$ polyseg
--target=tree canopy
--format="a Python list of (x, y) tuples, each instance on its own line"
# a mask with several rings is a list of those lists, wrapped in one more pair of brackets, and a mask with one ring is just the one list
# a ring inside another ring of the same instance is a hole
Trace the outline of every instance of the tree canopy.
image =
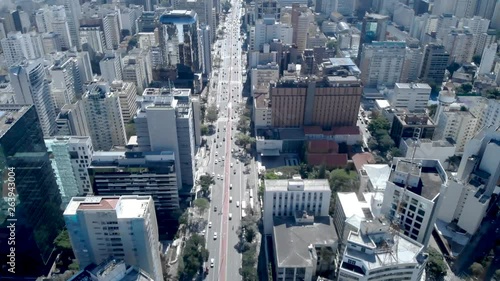
[(218, 118), (218, 110), (216, 106), (214, 105), (212, 105), (208, 107), (206, 111), (206, 118), (209, 123), (211, 123), (215, 122)]
[(181, 273), (181, 279), (186, 280), (190, 280), (199, 272), (202, 267), (204, 262), (208, 260), (209, 254), (208, 250), (205, 247), (205, 237), (195, 234), (193, 234), (186, 242), (185, 246), (183, 250), (183, 257), (182, 255), (183, 267)]
[(447, 275), (447, 267), (445, 263), (444, 259), (441, 253), (436, 250), (436, 249), (430, 247), (428, 248), (429, 258), (427, 264), (427, 273), (431, 276), (437, 279), (438, 279)]
[(207, 199), (203, 198), (198, 198), (194, 200), (193, 204), (196, 208), (200, 214), (203, 214), (208, 208), (209, 210), (209, 203)]

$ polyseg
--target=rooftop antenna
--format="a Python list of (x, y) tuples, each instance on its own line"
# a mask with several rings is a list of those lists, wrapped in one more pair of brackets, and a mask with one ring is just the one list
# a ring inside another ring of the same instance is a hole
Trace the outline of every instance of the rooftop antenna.
[(416, 128), (413, 133), (413, 138), (412, 136), (413, 144), (413, 149), (412, 154), (410, 160), (410, 166), (408, 170), (404, 184), (403, 191), (401, 192), (399, 197), (396, 211), (391, 221), (391, 228), (390, 226), (392, 236), (394, 241), (394, 245), (393, 249), (396, 251), (393, 254), (398, 261), (398, 244), (401, 230), (405, 229), (404, 228), (403, 223), (404, 223), (401, 219), (404, 206), (403, 201), (409, 185), (410, 176), (414, 170), (414, 163), (416, 151), (420, 144), (420, 138), (421, 128)]

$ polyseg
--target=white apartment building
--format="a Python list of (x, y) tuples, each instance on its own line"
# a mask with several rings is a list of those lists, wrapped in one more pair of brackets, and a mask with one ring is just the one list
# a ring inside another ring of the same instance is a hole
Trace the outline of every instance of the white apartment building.
[(291, 179), (285, 180), (265, 180), (264, 203), (264, 231), (265, 235), (271, 235), (273, 228), (273, 217), (294, 216), (296, 211), (306, 211), (315, 216), (328, 216), (331, 192), (328, 180), (324, 179), (301, 179), (300, 176), (295, 176)]
[(80, 51), (81, 44), (79, 35), (80, 21), (81, 17), (82, 19), (80, 2), (71, 0), (64, 0), (60, 2), (64, 5), (71, 41), (71, 45), (77, 47)]
[(59, 35), (52, 32), (50, 33), (45, 33), (40, 36), (42, 36), (41, 41), (42, 39), (42, 46), (44, 53), (45, 54), (49, 54), (57, 52), (62, 50), (60, 43)]
[(87, 119), (85, 115), (85, 110), (83, 102), (84, 101), (78, 100), (72, 104), (67, 104), (62, 107), (56, 119), (57, 129), (56, 135), (61, 136), (89, 136), (90, 134), (88, 127)]
[(44, 33), (53, 32), (52, 25), (52, 10), (47, 7), (45, 7), (40, 9), (35, 12), (35, 24), (39, 33)]
[(478, 71), (478, 74), (489, 74), (492, 70), (494, 65), (497, 52), (498, 48), (498, 43), (494, 43), (484, 48), (484, 50), (482, 54), (481, 60)]
[(496, 42), (496, 33), (494, 29), (491, 29), (486, 32), (475, 35), (477, 36), (476, 43), (475, 55), (482, 55), (483, 52), (487, 46)]
[[(473, 235), (478, 229), (487, 211), (491, 197), (497, 187), (500, 176), (500, 130), (496, 127), (487, 127), (481, 131), (466, 145), (460, 165), (457, 173), (452, 175), (448, 188), (441, 195), (442, 206), (437, 214), (438, 219), (448, 224), (452, 223), (457, 226), (468, 234)], [(461, 236), (464, 234), (458, 231)]]
[(31, 40), (30, 36), (27, 34), (22, 34), (19, 32), (12, 32), (7, 35), (7, 37), (0, 40), (1, 47), (3, 51), (3, 56), (5, 60), (5, 66), (9, 67), (14, 64), (19, 63), (24, 59), (35, 59), (37, 58), (34, 47)]
[(249, 47), (250, 51), (261, 51), (265, 43), (269, 43), (274, 39), (278, 39), (285, 44), (292, 44), (293, 34), (293, 29), (291, 25), (276, 22), (274, 18), (270, 19), (266, 18), (267, 19), (260, 19), (256, 21), (255, 26), (250, 26)]
[(108, 51), (110, 52), (106, 52), (105, 56), (99, 63), (102, 79), (107, 82), (111, 83), (116, 80), (123, 80), (122, 71), (123, 66), (122, 65), (122, 61), (119, 53), (112, 51)]
[(476, 45), (476, 36), (467, 29), (459, 30), (451, 30), (449, 34), (444, 38), (443, 44), (447, 52), (450, 53), (450, 60), (460, 64), (464, 63), (471, 62), (473, 57)]
[(137, 48), (130, 51), (122, 60), (122, 77), (123, 81), (131, 82), (135, 83), (138, 92), (142, 93), (145, 89), (152, 81), (152, 69), (149, 55), (147, 50)]
[(253, 120), (255, 128), (267, 128), (271, 127), (272, 123), (272, 109), (270, 105), (270, 101), (268, 92), (269, 92), (268, 88), (264, 89), (257, 89), (254, 95), (254, 107), (252, 112), (253, 116)]
[(34, 104), (45, 137), (49, 137), (55, 134), (56, 130), (56, 114), (54, 105), (50, 91), (50, 87), (47, 79), (43, 59), (37, 59), (39, 60), (24, 61), (19, 64), (13, 65), (9, 70), (9, 76), (15, 95), (15, 100), (17, 104)]
[(406, 42), (388, 42), (373, 42), (370, 44), (363, 44), (360, 61), (361, 79), (365, 87), (375, 87), (382, 85), (391, 86), (400, 81), (402, 71), (406, 53)]
[(103, 23), (104, 35), (106, 43), (106, 48), (109, 50), (116, 50), (120, 43), (120, 26), (118, 12), (116, 11), (111, 11), (103, 17)]
[(424, 254), (424, 246), (400, 234), (396, 237), (390, 229), (390, 223), (381, 219), (362, 220), (359, 229), (349, 233), (345, 249), (342, 256), (338, 276), (338, 281), (350, 281), (357, 280), (361, 281), (376, 280), (393, 280), (391, 279), (419, 281), (422, 277), (427, 263), (427, 255)]
[(102, 150), (106, 151), (111, 149), (114, 146), (124, 146), (126, 143), (126, 138), (125, 129), (122, 116), (119, 96), (115, 93), (110, 92), (109, 85), (102, 82), (94, 82), (88, 86), (88, 89), (82, 97), (84, 104), (87, 121), (94, 148), (97, 151)]
[(421, 70), (423, 58), (423, 52), (422, 48), (411, 48), (407, 47), (406, 49), (405, 60), (403, 66), (403, 68), (400, 79), (403, 82), (407, 83), (411, 83), (417, 81)]
[(475, 136), (479, 120), (479, 119), (466, 109), (463, 105), (455, 103), (449, 106), (440, 113), (437, 122), (437, 126), (434, 135), (434, 140), (445, 140), (446, 138), (450, 138), (455, 141), (457, 153), (462, 153), (466, 144)]
[(149, 196), (126, 195), (128, 196), (90, 197), (74, 197), (63, 212), (72, 247), (81, 269), (92, 263), (99, 264), (112, 256), (123, 260), (128, 264), (135, 266), (145, 271), (155, 280), (163, 280), (162, 268), (160, 256), (161, 246), (159, 242), (158, 229), (153, 199)]
[(479, 102), (469, 109), (473, 114), (479, 118), (479, 123), (477, 128), (479, 129), (490, 126), (493, 127), (500, 127), (500, 101), (495, 99), (491, 99), (481, 98)]
[(117, 94), (119, 98), (120, 102), (122, 115), (124, 123), (128, 123), (132, 120), (135, 115), (137, 111), (137, 105), (136, 101), (137, 95), (137, 90), (135, 84), (131, 82), (125, 82), (116, 80), (111, 83), (110, 92)]
[(400, 228), (404, 235), (425, 245), (427, 245), (433, 230), (439, 208), (441, 205), (441, 200), (437, 200), (440, 193), (443, 193), (448, 183), (448, 177), (442, 166), (438, 160), (430, 159), (414, 159), (394, 158), (392, 166), (392, 171), (386, 186), (381, 211), (389, 220), (393, 220), (397, 216), (399, 216)]
[[(479, 0), (458, 0), (456, 1), (455, 2), (454, 11), (454, 15), (460, 18), (469, 18), (473, 17), (474, 14), (476, 9), (477, 1)], [(446, 11), (449, 12), (451, 11)]]
[(312, 14), (308, 11), (309, 12), (302, 12), (298, 17), (297, 24), (296, 29), (297, 27), (296, 38), (294, 38), (297, 49), (300, 53), (304, 51), (306, 49), (307, 45), (307, 40), (309, 29), (309, 24), (314, 21), (314, 15)]
[(70, 104), (74, 102), (76, 98), (75, 87), (75, 79), (81, 79), (75, 75), (75, 62), (71, 58), (67, 58), (66, 55), (61, 54), (59, 57), (55, 58), (54, 64), (49, 68), (49, 72), (51, 77), (51, 91), (54, 98), (56, 108), (59, 110), (66, 104)]
[(474, 17), (461, 18), (458, 23), (458, 28), (467, 28), (470, 32), (474, 34), (478, 34), (487, 32), (490, 24), (490, 20), (478, 16), (474, 16)]
[(259, 65), (258, 64), (256, 68), (252, 68), (250, 72), (251, 86), (251, 93), (252, 97), (256, 97), (254, 95), (257, 88), (262, 87), (269, 87), (269, 83), (272, 81), (279, 81), (279, 65), (274, 62), (263, 65)]
[(90, 26), (88, 27), (80, 27), (79, 31), (79, 35), (81, 42), (82, 50), (88, 51), (94, 55), (97, 54), (103, 54), (106, 48), (106, 44), (104, 36), (104, 33), (99, 26)]
[(393, 91), (391, 95), (389, 100), (392, 107), (399, 108), (407, 108), (411, 111), (420, 110), (425, 110), (427, 107), (431, 92), (431, 88), (428, 84), (422, 83), (396, 83)]
[(73, 45), (73, 40), (72, 40), (68, 22), (68, 18), (64, 6), (52, 6), (52, 16), (53, 14), (52, 22), (52, 26), (53, 32), (59, 35), (61, 47), (65, 49), (70, 49)]
[(63, 209), (69, 203), (72, 197), (81, 196), (88, 194), (92, 194), (92, 189), (87, 168), (89, 167), (92, 160), (93, 147), (90, 137), (65, 136), (59, 137), (47, 138), (44, 140), (51, 158), (52, 165), (63, 203)]

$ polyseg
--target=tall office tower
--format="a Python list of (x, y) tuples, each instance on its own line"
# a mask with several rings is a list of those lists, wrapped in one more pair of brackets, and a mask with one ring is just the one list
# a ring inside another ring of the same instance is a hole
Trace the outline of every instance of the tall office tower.
[(46, 6), (36, 11), (35, 16), (35, 22), (37, 29), (38, 33), (46, 33), (53, 32), (52, 23), (52, 13), (51, 9)]
[(100, 26), (81, 26), (79, 30), (79, 34), (81, 42), (81, 46), (83, 51), (87, 51), (93, 57), (103, 54), (106, 48), (106, 44), (104, 36), (104, 32), (102, 31)]
[(500, 179), (500, 159), (498, 156), (500, 152), (500, 132), (498, 127), (484, 127), (466, 146), (456, 176), (449, 178), (449, 187), (443, 195), (443, 208), (439, 209), (438, 219), (448, 224), (452, 223), (456, 226), (458, 226), (461, 233), (466, 232), (470, 235), (475, 234), (488, 211), (494, 191), (497, 186)]
[(104, 35), (106, 43), (106, 48), (109, 50), (116, 50), (120, 44), (121, 38), (120, 28), (119, 21), (119, 16), (117, 11), (112, 11), (114, 12), (110, 12), (103, 17), (103, 23)]
[(295, 25), (292, 19), (292, 25), (294, 29), (294, 33), (295, 33), (295, 29), (297, 29), (296, 36), (294, 39), (293, 43), (296, 45), (299, 52), (303, 52), (306, 49), (307, 45), (307, 39), (309, 28), (309, 24), (314, 21), (314, 15), (309, 11), (307, 12), (302, 12), (297, 18), (297, 24)]
[(103, 59), (99, 63), (102, 79), (110, 83), (116, 80), (122, 80), (122, 60), (119, 53), (114, 51), (107, 51)]
[(79, 33), (80, 22), (79, 21), (81, 18), (81, 10), (80, 1), (68, 0), (59, 0), (64, 7), (68, 25), (71, 41), (71, 45), (76, 47), (79, 51), (81, 46), (80, 40)]
[[(156, 214), (156, 218), (159, 223), (159, 232), (161, 237), (164, 237), (169, 231), (172, 235), (172, 222), (175, 218), (174, 213), (179, 210), (179, 200), (178, 179), (176, 174), (177, 170), (175, 163), (176, 156), (170, 151), (143, 152), (123, 151), (114, 151), (110, 152), (95, 152), (92, 157), (92, 162), (89, 168), (90, 178), (94, 193), (99, 196), (122, 195), (127, 195), (131, 194), (152, 196), (155, 204)], [(147, 182), (146, 187), (143, 182)]]
[(157, 20), (156, 13), (152, 11), (145, 11), (147, 12), (143, 12), (141, 16), (137, 19), (137, 32), (154, 32), (154, 31), (157, 26), (158, 18)]
[[(4, 197), (11, 192), (15, 194), (6, 198), (14, 198), (2, 203), (2, 212), (0, 218), (0, 261), (3, 265), (0, 270), (1, 276), (8, 279), (17, 280), (26, 276), (33, 280), (49, 271), (48, 265), (52, 264), (55, 258), (52, 254), (54, 249), (53, 242), (64, 225), (60, 208), (61, 199), (45, 144), (37, 113), (34, 106), (18, 105), (0, 105), (2, 130), (0, 138), (2, 182), (1, 186)], [(15, 251), (15, 274), (8, 271), (12, 245), (8, 245), (7, 240), (14, 233), (7, 226), (14, 223), (8, 219), (7, 202), (15, 202), (15, 215), (10, 218), (15, 218), (15, 236), (16, 240)], [(13, 176), (15, 176), (15, 191), (9, 183)]]
[(288, 78), (284, 77), (272, 86), (271, 85), (270, 96), (272, 107), (272, 127), (287, 127), (320, 126), (325, 129), (342, 126), (355, 126), (363, 87), (359, 75), (359, 70), (354, 63), (349, 59), (331, 58), (326, 62), (319, 66), (323, 74), (315, 80), (314, 77), (294, 77)]
[(478, 72), (480, 74), (487, 74), (491, 72), (492, 71), (496, 56), (498, 48), (498, 43), (494, 43), (485, 48), (481, 58), (481, 61)]
[(119, 98), (117, 94), (110, 92), (109, 85), (104, 82), (94, 82), (89, 85), (82, 99), (83, 99), (87, 121), (94, 148), (97, 151), (102, 150), (106, 151), (111, 149), (114, 146), (122, 146), (126, 144), (126, 138), (124, 125), (121, 110)]
[[(93, 80), (93, 75), (91, 65), (90, 57), (89, 53), (84, 51), (79, 52), (67, 51), (68, 57), (72, 57), (75, 62), (75, 89), (77, 98), (81, 98), (81, 94), (83, 93), (85, 84)], [(78, 80), (76, 76), (80, 77)]]
[(10, 11), (10, 14), (12, 18), (14, 24), (15, 30), (24, 33), (28, 32), (31, 25), (30, 19), (28, 14), (22, 10), (18, 9)]
[(460, 18), (472, 18), (476, 10), (477, 0), (457, 0), (455, 3), (454, 11), (454, 15)]
[(449, 59), (449, 55), (446, 51), (443, 45), (431, 43), (425, 46), (424, 51), (421, 69), (419, 77), (423, 81), (429, 83), (434, 83), (440, 85), (443, 81), (446, 69)]
[(476, 43), (476, 36), (466, 29), (464, 30), (452, 30), (445, 38), (443, 44), (446, 49), (446, 51), (450, 53), (450, 60), (460, 64), (471, 62), (474, 54)]
[(0, 17), (2, 20), (3, 25), (6, 33), (12, 32), (16, 32), (17, 31), (14, 25), (14, 20), (13, 22), (12, 16), (8, 10), (9, 9), (1, 11), (0, 12)]
[(35, 31), (32, 31), (27, 33), (32, 43), (32, 45), (34, 49), (35, 57), (38, 58), (42, 57), (44, 54), (44, 52), (42, 42), (42, 38), (41, 34), (40, 34)]
[[(88, 197), (76, 197), (72, 199), (64, 212), (64, 217), (73, 249), (81, 269), (92, 263), (98, 264), (106, 260), (111, 256), (122, 259), (128, 264), (138, 267), (146, 272), (155, 280), (163, 280), (162, 268), (159, 249), (158, 225), (155, 212), (153, 199), (149, 196), (128, 195), (130, 196)], [(106, 239), (110, 239), (114, 243), (102, 243)]]
[(83, 101), (79, 100), (71, 104), (67, 104), (62, 107), (56, 119), (57, 131), (56, 135), (61, 136), (89, 136), (90, 132), (88, 126), (87, 119), (85, 115), (85, 110), (84, 106)]
[[(374, 41), (386, 41), (386, 36), (387, 24), (389, 20), (389, 17), (384, 15), (374, 14), (367, 13), (363, 18), (362, 25), (360, 41), (360, 46), (359, 51), (360, 53), (364, 44), (368, 44)], [(358, 60), (361, 56), (359, 52), (358, 56)]]
[(483, 18), (491, 20), (493, 19), (493, 15), (495, 8), (495, 6), (498, 1), (494, 0), (478, 0), (478, 3), (477, 3), (475, 15), (479, 16)]
[(55, 107), (59, 110), (66, 104), (70, 104), (74, 102), (76, 98), (75, 89), (75, 78), (79, 80), (79, 77), (75, 77), (74, 72), (75, 64), (74, 60), (70, 59), (64, 54), (56, 54), (57, 57), (54, 58), (54, 64), (49, 67), (49, 72), (52, 80), (51, 87), (51, 92), (55, 103)]
[(192, 186), (194, 183), (194, 165), (196, 149), (195, 144), (196, 131), (199, 131), (200, 120), (195, 119), (196, 114), (194, 110), (189, 89), (169, 89), (147, 88), (138, 100), (141, 104), (141, 109), (135, 118), (135, 123), (137, 135), (137, 142), (142, 151), (174, 151), (176, 168), (179, 189), (183, 186)]
[(203, 23), (207, 26), (210, 26), (211, 30), (210, 31), (211, 38), (217, 38), (215, 33), (216, 29), (216, 22), (214, 22), (214, 18), (212, 16), (212, 9), (214, 8), (213, 1), (191, 0), (173, 0), (173, 7), (177, 10), (190, 10), (194, 11), (197, 15), (200, 27)]
[(255, 9), (255, 20), (262, 19), (267, 18), (265, 19), (272, 18), (276, 20), (274, 21), (280, 21), (281, 13), (281, 5), (275, 0), (258, 0), (255, 4), (256, 8)]
[(133, 118), (136, 113), (137, 109), (137, 105), (136, 101), (137, 95), (137, 90), (135, 84), (131, 82), (125, 82), (118, 80), (116, 80), (111, 83), (110, 91), (118, 95), (120, 102), (122, 115), (124, 123), (129, 123)]
[(128, 53), (122, 60), (122, 80), (135, 83), (138, 93), (142, 93), (147, 86), (152, 82), (152, 70), (150, 58), (148, 51), (141, 48), (135, 48)]
[(13, 65), (9, 70), (9, 77), (15, 93), (15, 100), (17, 104), (34, 104), (37, 112), (44, 136), (48, 137), (54, 135), (56, 131), (56, 122), (55, 124), (56, 114), (54, 105), (50, 91), (50, 86), (46, 78), (44, 63), (42, 59), (25, 61), (20, 64)]
[(298, 174), (291, 179), (269, 180), (265, 180), (264, 203), (264, 235), (271, 235), (273, 228), (273, 221), (274, 217), (280, 217), (293, 216), (296, 211), (307, 211), (317, 216), (328, 216), (328, 212), (330, 203), (331, 190), (327, 180), (321, 179), (301, 179)]
[(445, 191), (448, 184), (448, 177), (444, 169), (438, 160), (430, 159), (415, 159), (395, 158), (392, 164), (392, 170), (384, 192), (383, 201), (380, 212), (391, 220), (397, 221), (399, 215), (400, 230), (407, 236), (427, 246), (434, 227), (439, 209), (443, 205), (439, 195)]
[(92, 155), (93, 151), (92, 144), (90, 137), (65, 136), (59, 137), (46, 138), (44, 141), (49, 153), (49, 157), (52, 165), (61, 197), (63, 210), (71, 200), (72, 197), (81, 196), (88, 194), (92, 194), (92, 189), (87, 168), (89, 167), (92, 160)]
[(400, 81), (406, 54), (406, 42), (397, 42), (387, 41), (385, 42), (373, 42), (370, 44), (363, 44), (361, 55), (359, 59), (360, 61), (361, 79), (365, 87), (376, 87), (380, 85), (385, 85), (389, 87)]
[(212, 63), (211, 38), (213, 38), (211, 35), (211, 27), (206, 25), (200, 25), (200, 40), (203, 51), (202, 53), (203, 55), (203, 74), (207, 76), (208, 78), (211, 75)]
[(27, 34), (21, 34), (19, 31), (14, 33), (9, 33), (7, 37), (1, 40), (0, 41), (4, 56), (6, 66), (8, 67), (21, 62), (24, 59), (37, 59), (36, 54), (30, 36)]
[(161, 31), (163, 39), (160, 43), (163, 47), (164, 57), (166, 59), (167, 65), (174, 66), (179, 64), (190, 69), (194, 73), (202, 71), (202, 50), (198, 30), (198, 16), (194, 11), (180, 10), (176, 10), (172, 11), (169, 11), (160, 16), (160, 22), (163, 26)]
[(137, 33), (136, 20), (139, 18), (143, 11), (144, 7), (143, 5), (136, 5), (132, 4), (127, 7), (120, 7), (119, 19), (120, 19), (121, 30), (125, 30), (129, 32), (130, 35), (134, 35)]
[(345, 16), (353, 16), (356, 9), (356, 0), (338, 0), (337, 7), (337, 12)]
[(59, 34), (61, 42), (61, 48), (68, 50), (73, 46), (72, 43), (73, 42), (69, 28), (66, 12), (63, 6), (52, 6), (52, 16), (53, 14), (52, 23), (53, 33)]

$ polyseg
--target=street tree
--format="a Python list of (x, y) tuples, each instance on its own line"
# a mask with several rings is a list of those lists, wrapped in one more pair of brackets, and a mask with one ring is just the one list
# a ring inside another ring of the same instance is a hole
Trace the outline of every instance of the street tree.
[(240, 119), (238, 120), (237, 129), (243, 133), (247, 133), (249, 131), (250, 127), (250, 118), (245, 116), (240, 116)]
[(205, 136), (209, 134), (209, 127), (206, 125), (204, 124), (200, 126), (201, 135)]
[(329, 182), (333, 192), (346, 192), (350, 191), (351, 192), (357, 190), (359, 181), (357, 179), (357, 174), (352, 171), (347, 171), (344, 169), (335, 169), (330, 172), (329, 177)]
[(208, 208), (209, 210), (209, 203), (207, 199), (203, 198), (198, 198), (193, 201), (193, 205), (195, 206), (198, 211), (200, 215), (204, 213)]
[(208, 194), (209, 188), (210, 186), (215, 184), (215, 181), (213, 177), (207, 174), (200, 176), (200, 177), (197, 182), (198, 186), (199, 184), (201, 188), (201, 190), (205, 195)]
[(208, 107), (206, 111), (206, 118), (209, 123), (211, 123), (215, 122), (218, 118), (218, 110), (216, 106), (214, 105), (212, 105)]
[(181, 279), (190, 280), (198, 273), (204, 262), (208, 259), (209, 253), (205, 246), (205, 237), (195, 234), (193, 234), (186, 242), (183, 252), (182, 260), (184, 265), (181, 274)]
[(435, 249), (430, 247), (431, 248), (428, 248), (429, 257), (426, 268), (427, 272), (428, 275), (436, 279), (439, 279), (447, 275), (447, 267), (443, 258), (442, 254)]
[(246, 148), (249, 145), (253, 145), (251, 144), (255, 143), (255, 138), (253, 138), (248, 135), (241, 133), (240, 133), (236, 135), (236, 140), (237, 144), (241, 146)]

